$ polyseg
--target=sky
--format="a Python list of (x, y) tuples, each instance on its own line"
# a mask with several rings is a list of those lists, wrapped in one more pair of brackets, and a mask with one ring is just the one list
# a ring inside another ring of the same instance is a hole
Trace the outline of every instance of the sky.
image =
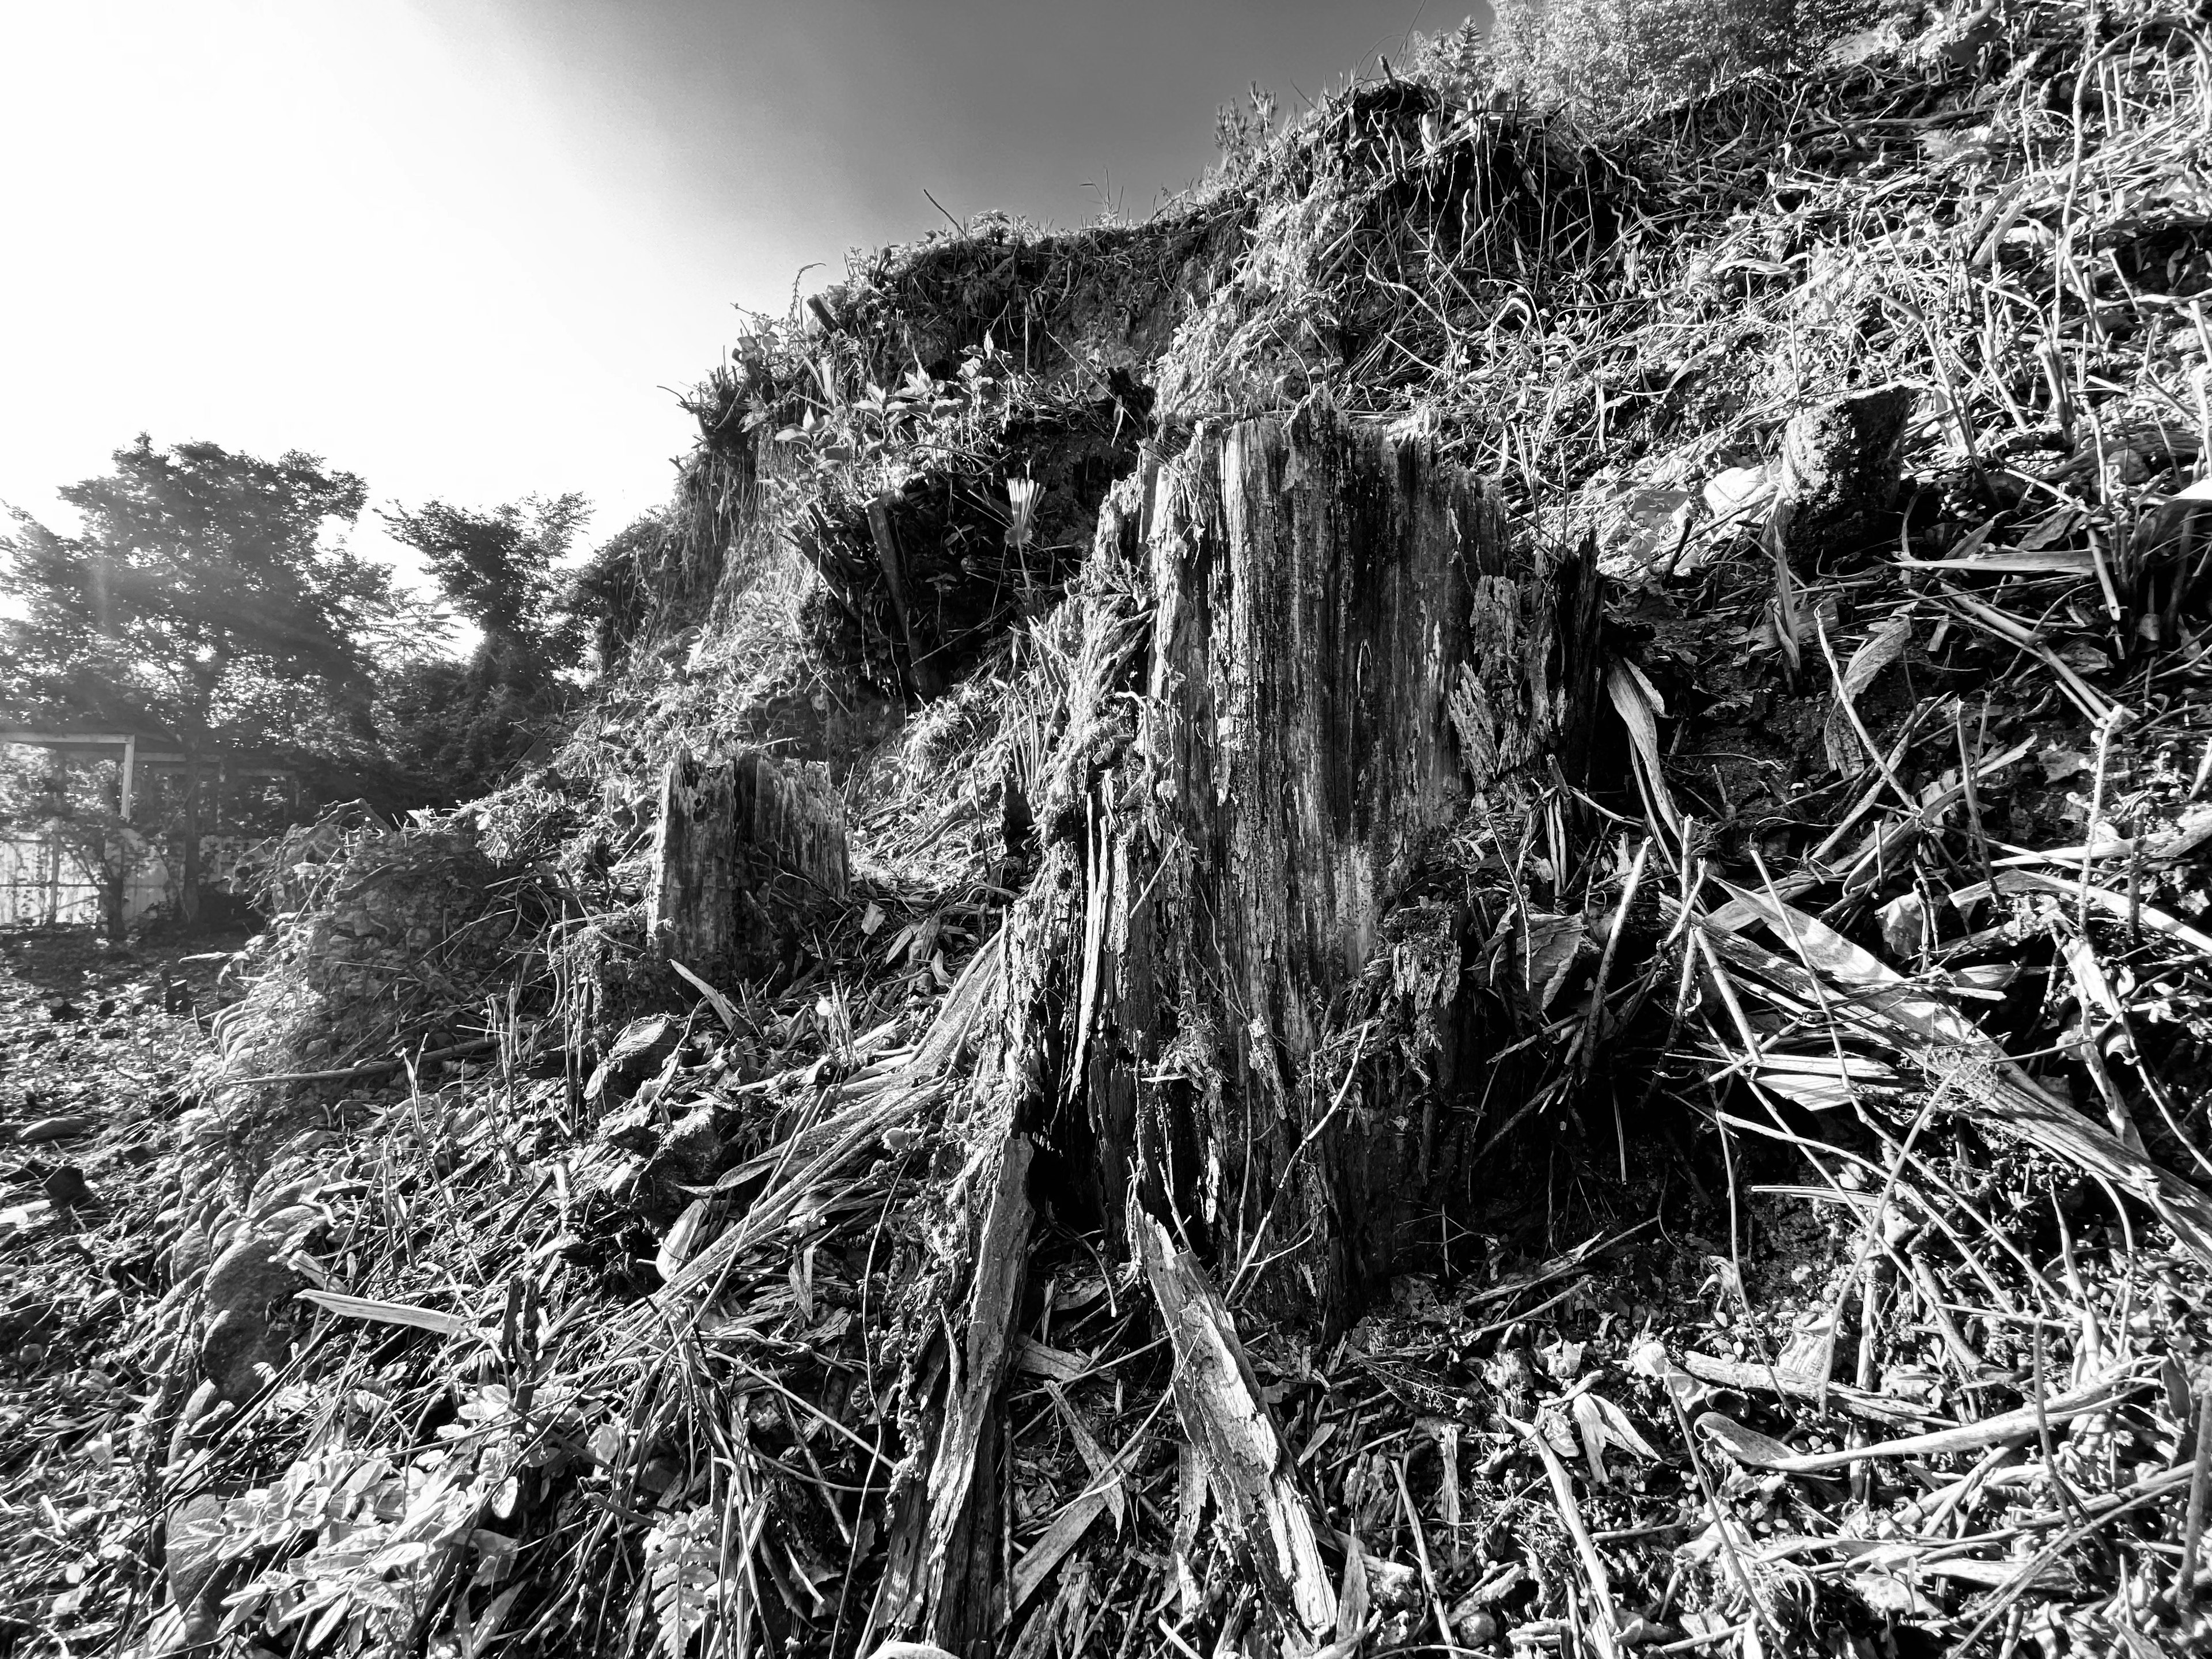
[[(781, 313), (793, 294), (836, 278), (848, 250), (915, 238), (954, 216), (1000, 208), (1062, 227), (1091, 222), (1106, 201), (1138, 217), (1212, 161), (1214, 109), (1257, 80), (1289, 110), (1464, 15), (1413, 0), (1328, 4), (1310, 0), (122, 0), (39, 5), (15, 0), (0, 9), (0, 501), (66, 526), (56, 486), (95, 474), (142, 429), (159, 445), (200, 438), (265, 456), (300, 448), (367, 477), (374, 503), (493, 505), (532, 492), (581, 491), (595, 503), (594, 541), (664, 500), (691, 428), (672, 395), (710, 371), (737, 331), (732, 306)], [(363, 551), (393, 552), (372, 514), (353, 540)]]

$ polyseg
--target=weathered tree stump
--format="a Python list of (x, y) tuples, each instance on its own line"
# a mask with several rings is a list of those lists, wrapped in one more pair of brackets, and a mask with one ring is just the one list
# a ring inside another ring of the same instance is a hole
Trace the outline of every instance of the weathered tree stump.
[[(654, 933), (673, 959), (708, 977), (744, 971), (773, 949), (778, 921), (806, 893), (842, 896), (848, 884), (848, 848), (841, 809), (820, 769), (784, 765), (750, 749), (726, 760), (703, 761), (680, 750), (664, 772), (648, 911)], [(798, 892), (778, 878), (795, 879)]]
[[(1419, 1194), (1421, 1127), (1349, 1089), (1350, 1059), (1323, 1079), (1316, 1059), (1346, 994), (1391, 944), (1388, 920), (1443, 836), (1481, 791), (1504, 797), (1559, 760), (1579, 768), (1595, 684), (1594, 581), (1584, 562), (1515, 545), (1480, 481), (1437, 460), (1429, 445), (1320, 417), (1260, 420), (1202, 434), (1154, 480), (1139, 534), (1156, 605), (1139, 730), (1116, 775), (1093, 787), (1088, 812), (1085, 923), (1073, 1028), (1101, 1209), (1117, 1216), (1130, 1197), (1206, 1243), (1224, 1278), (1260, 1271), (1266, 1304), (1341, 1321), (1389, 1260), (1392, 1232)], [(1457, 943), (1447, 939), (1439, 997), (1456, 993)], [(1446, 1041), (1438, 1065), (1471, 1064)]]
[(1066, 720), (1036, 791), (1040, 867), (1009, 918), (994, 974), (1001, 1020), (975, 1064), (968, 1158), (944, 1235), (972, 1242), (929, 1305), (964, 1310), (915, 1365), (929, 1399), (894, 1507), (891, 1559), (869, 1634), (921, 1635), (953, 1651), (986, 1655), (1007, 1592), (990, 1552), (998, 1389), (1034, 1211), (1007, 1184), (1025, 1175), (1040, 1206), (1095, 1213), (1146, 1274), (1177, 1356), (1177, 1412), (1273, 1622), (1310, 1643), (1334, 1614), (1311, 1503), (1240, 1346), (1237, 1304), (1339, 1327), (1385, 1271), (1399, 1224), (1423, 1200), (1427, 1136), (1362, 1060), (1367, 1025), (1352, 1009), (1377, 984), (1400, 988), (1435, 1032), (1434, 1073), (1481, 1060), (1480, 1022), (1453, 1020), (1467, 919), (1419, 890), (1439, 844), (1480, 801), (1510, 811), (1582, 757), (1597, 685), (1591, 562), (1515, 542), (1480, 481), (1439, 460), (1430, 446), (1320, 415), (1200, 429), (1181, 455), (1125, 483), (1107, 503), (1090, 570)]

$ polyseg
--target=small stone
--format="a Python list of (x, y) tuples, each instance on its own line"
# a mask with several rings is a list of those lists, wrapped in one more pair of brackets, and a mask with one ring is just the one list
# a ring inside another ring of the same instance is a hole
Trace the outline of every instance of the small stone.
[(1486, 1646), (1496, 1640), (1501, 1628), (1496, 1615), (1486, 1609), (1478, 1608), (1465, 1613), (1455, 1622), (1455, 1631), (1461, 1642), (1469, 1647), (1480, 1648)]
[(655, 1113), (649, 1108), (630, 1108), (604, 1121), (599, 1133), (604, 1144), (645, 1158), (651, 1158), (659, 1150), (663, 1136)]
[(40, 1188), (46, 1198), (59, 1211), (69, 1211), (90, 1205), (95, 1197), (81, 1169), (73, 1164), (63, 1164), (51, 1170), (43, 1180)]
[(251, 1233), (228, 1247), (209, 1271), (204, 1293), (208, 1308), (216, 1314), (234, 1310), (262, 1318), (270, 1306), (288, 1301), (306, 1282), (302, 1275), (279, 1258), (271, 1240)]
[(202, 1341), (200, 1354), (202, 1374), (215, 1385), (222, 1399), (240, 1405), (258, 1393), (264, 1381), (262, 1367), (276, 1368), (282, 1358), (270, 1340), (268, 1322), (257, 1312), (234, 1308), (222, 1312), (211, 1322)]
[(676, 1044), (679, 1033), (673, 1021), (665, 1015), (637, 1019), (628, 1024), (592, 1073), (585, 1087), (585, 1098), (594, 1103), (624, 1082), (634, 1082), (657, 1067)]
[(36, 1121), (18, 1129), (13, 1138), (18, 1145), (31, 1145), (79, 1137), (89, 1133), (96, 1126), (94, 1119), (81, 1114), (53, 1116)]

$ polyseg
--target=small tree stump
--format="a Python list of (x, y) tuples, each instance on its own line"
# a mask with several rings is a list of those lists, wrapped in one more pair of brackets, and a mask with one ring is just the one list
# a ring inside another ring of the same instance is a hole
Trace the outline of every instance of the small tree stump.
[[(794, 908), (805, 890), (842, 898), (849, 885), (848, 845), (839, 804), (820, 768), (782, 766), (759, 751), (748, 750), (726, 760), (704, 761), (680, 750), (664, 773), (648, 908), (653, 930), (675, 960), (708, 977), (739, 971), (773, 948), (779, 913)], [(781, 876), (804, 884), (800, 892), (779, 892)]]
[(1802, 411), (1790, 419), (1784, 434), (1776, 526), (1796, 566), (1805, 568), (1813, 556), (1826, 550), (1844, 550), (1881, 532), (1896, 501), (1900, 483), (1899, 449), (1915, 398), (1911, 387), (1890, 386), (1850, 394)]

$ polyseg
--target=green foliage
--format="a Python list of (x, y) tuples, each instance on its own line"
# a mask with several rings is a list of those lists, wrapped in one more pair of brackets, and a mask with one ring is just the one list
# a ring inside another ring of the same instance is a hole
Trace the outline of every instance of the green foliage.
[(670, 1659), (684, 1659), (692, 1638), (711, 1622), (721, 1596), (720, 1519), (713, 1509), (702, 1506), (659, 1522), (647, 1538), (645, 1553), (658, 1635), (656, 1650)]
[(563, 610), (558, 568), (592, 511), (580, 494), (569, 493), (549, 499), (535, 495), (484, 512), (432, 501), (418, 510), (382, 514), (397, 538), (416, 549), (452, 607), (483, 635), (477, 657), (483, 674), (495, 683), (514, 685), (543, 683), (573, 658), (578, 641), (574, 622)]
[(589, 632), (598, 669), (603, 674), (610, 671), (643, 627), (648, 613), (647, 573), (653, 568), (669, 532), (669, 514), (657, 509), (640, 515), (600, 546), (575, 574), (566, 602), (570, 614)]
[(1218, 106), (1216, 116), (1216, 141), (1221, 155), (1220, 169), (1224, 176), (1232, 176), (1249, 167), (1274, 135), (1278, 105), (1274, 94), (1255, 82), (1249, 84), (1245, 99)]
[(349, 1650), (406, 1651), (445, 1612), (456, 1632), (469, 1626), (468, 1591), (489, 1591), (512, 1573), (518, 1541), (498, 1526), (511, 1522), (520, 1501), (520, 1482), (534, 1472), (568, 1468), (581, 1457), (580, 1420), (566, 1389), (543, 1384), (526, 1411), (501, 1384), (477, 1384), (464, 1392), (456, 1421), (438, 1429), (441, 1446), (404, 1464), (337, 1442), (301, 1455), (270, 1486), (253, 1487), (226, 1501), (220, 1513), (188, 1528), (189, 1541), (220, 1561), (259, 1569), (225, 1604), (224, 1628), (245, 1635), (278, 1637), (308, 1650), (329, 1644)]
[(1808, 66), (1836, 40), (1872, 21), (1878, 0), (1498, 0), (1486, 42), (1468, 25), (1426, 44), (1416, 53), (1411, 73), (1433, 83), (1457, 82), (1456, 91), (1482, 91), (1544, 109), (1563, 107), (1598, 120), (1699, 95), (1732, 76), (1753, 70), (1783, 70)]
[(1018, 408), (1035, 405), (1043, 395), (1033, 377), (1025, 377), (987, 331), (980, 345), (962, 346), (954, 374), (935, 377), (917, 366), (890, 388), (866, 379), (854, 343), (842, 339), (825, 343), (798, 364), (741, 366), (731, 401), (744, 409), (739, 426), (745, 434), (772, 426), (780, 478), (807, 493), (828, 489), (860, 495), (873, 494), (928, 467), (988, 465), (992, 440)]
[(114, 471), (58, 492), (82, 518), (79, 533), (66, 536), (18, 513), (13, 534), (0, 538), (0, 592), (21, 611), (0, 630), (0, 702), (16, 714), (173, 736), (190, 758), (175, 818), (184, 839), (183, 913), (198, 915), (201, 759), (227, 749), (358, 754), (377, 685), (373, 665), (405, 648), (422, 621), (393, 586), (387, 568), (352, 555), (342, 541), (366, 501), (363, 481), (296, 451), (271, 462), (200, 441), (159, 450), (145, 434), (113, 455)]
[(378, 730), (402, 792), (416, 799), (450, 802), (487, 792), (565, 717), (574, 702), (573, 672), (581, 653), (584, 628), (559, 568), (592, 510), (579, 494), (532, 496), (484, 512), (434, 501), (417, 510), (384, 514), (397, 538), (417, 550), (453, 610), (480, 631), (478, 641), (467, 662), (423, 657), (386, 676), (378, 709)]
[(18, 513), (14, 534), (0, 538), (0, 592), (22, 609), (0, 637), (0, 699), (22, 713), (43, 707), (86, 720), (170, 729), (190, 749), (264, 746), (351, 721), (366, 710), (373, 688), (372, 659), (404, 629), (407, 611), (382, 567), (353, 556), (333, 533), (356, 520), (367, 494), (361, 478), (295, 452), (271, 462), (198, 442), (157, 451), (145, 435), (114, 454), (115, 471), (58, 492), (83, 520), (80, 533), (64, 536)]

